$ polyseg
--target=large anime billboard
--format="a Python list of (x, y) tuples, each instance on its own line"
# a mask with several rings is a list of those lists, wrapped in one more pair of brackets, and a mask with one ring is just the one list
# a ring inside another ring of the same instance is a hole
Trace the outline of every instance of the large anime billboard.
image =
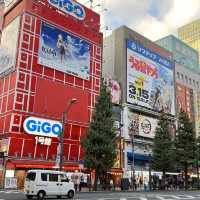
[(89, 81), (90, 69), (90, 44), (84, 40), (81, 39), (75, 36), (43, 22), (41, 27), (40, 44), (39, 50), (38, 63), (46, 66), (69, 74)]
[(132, 40), (127, 40), (127, 102), (133, 104), (141, 106), (155, 111), (159, 111), (163, 110), (165, 112), (173, 115), (175, 114), (174, 95), (174, 85), (173, 70), (173, 66), (172, 62), (165, 58), (138, 44)]

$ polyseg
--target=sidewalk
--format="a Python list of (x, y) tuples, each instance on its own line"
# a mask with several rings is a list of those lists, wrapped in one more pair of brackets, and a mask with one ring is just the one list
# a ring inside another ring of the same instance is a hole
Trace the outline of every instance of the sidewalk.
[(112, 190), (106, 189), (108, 190), (103, 190), (99, 189), (94, 191), (92, 187), (90, 191), (89, 188), (85, 188), (85, 187), (81, 189), (81, 191), (78, 190), (76, 193), (91, 193), (95, 192), (93, 193), (98, 192), (100, 193), (103, 192), (105, 193), (106, 192), (110, 193), (108, 192), (145, 192), (143, 188), (141, 189), (135, 190), (133, 191), (132, 189), (126, 190), (121, 190), (121, 188), (111, 189)]
[(143, 189), (131, 190), (133, 189), (126, 190), (122, 190), (119, 188), (118, 188), (114, 190), (98, 190), (94, 191), (92, 188), (89, 192), (89, 188), (82, 188), (81, 191), (77, 191), (76, 193), (107, 193), (114, 192), (118, 193), (129, 192), (127, 193), (132, 192), (136, 193), (145, 192), (154, 192), (152, 193), (162, 192), (160, 191), (169, 193), (171, 192), (186, 191), (200, 191), (200, 190), (199, 190), (196, 188), (191, 188), (187, 190), (184, 189), (184, 188), (172, 190), (150, 190), (152, 191), (146, 190), (146, 191), (142, 188)]

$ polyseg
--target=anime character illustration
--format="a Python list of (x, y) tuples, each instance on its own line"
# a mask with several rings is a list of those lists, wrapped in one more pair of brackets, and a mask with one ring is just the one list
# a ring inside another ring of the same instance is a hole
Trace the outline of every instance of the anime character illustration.
[(59, 49), (61, 64), (62, 62), (65, 57), (65, 44), (63, 38), (63, 37), (60, 33), (58, 36), (57, 43), (57, 48)]

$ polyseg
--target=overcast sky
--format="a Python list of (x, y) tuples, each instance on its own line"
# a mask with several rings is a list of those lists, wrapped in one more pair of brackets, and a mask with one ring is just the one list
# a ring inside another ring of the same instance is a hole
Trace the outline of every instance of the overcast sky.
[[(163, 37), (167, 35), (172, 34), (177, 35), (177, 28), (193, 20), (200, 18), (200, 0), (94, 0), (93, 6), (95, 11), (101, 13), (101, 29), (103, 33), (107, 35), (113, 30), (121, 25), (125, 25), (140, 33), (153, 41)], [(78, 2), (82, 3), (89, 7), (90, 5), (89, 0), (78, 0)], [(110, 31), (105, 31), (105, 26), (109, 26), (108, 27)], [(99, 4), (102, 6), (95, 6)], [(103, 10), (107, 9), (107, 11)]]

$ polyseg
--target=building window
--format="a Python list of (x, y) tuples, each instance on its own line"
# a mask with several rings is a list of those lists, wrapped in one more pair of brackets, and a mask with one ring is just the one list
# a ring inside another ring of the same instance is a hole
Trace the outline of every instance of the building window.
[(192, 84), (192, 81), (190, 77), (189, 79), (189, 83)]
[(184, 80), (184, 76), (185, 75), (181, 74), (181, 79)]
[(187, 84), (188, 82), (188, 78), (185, 74), (185, 80)]
[(193, 85), (195, 86), (195, 82), (196, 83), (194, 79), (193, 81)]
[(177, 74), (178, 79), (180, 79), (180, 73), (178, 71)]

